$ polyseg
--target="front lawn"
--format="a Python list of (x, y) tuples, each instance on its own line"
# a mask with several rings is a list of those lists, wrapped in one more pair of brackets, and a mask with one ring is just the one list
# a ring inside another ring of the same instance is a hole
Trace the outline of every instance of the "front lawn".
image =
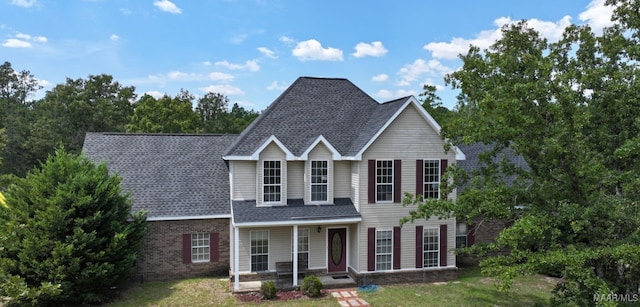
[[(478, 268), (463, 270), (459, 282), (454, 282), (439, 284), (408, 284), (379, 286), (376, 292), (367, 293), (359, 292), (359, 296), (363, 298), (373, 306), (420, 306), (424, 305), (437, 306), (531, 306), (535, 305), (544, 306), (549, 305), (550, 292), (559, 280), (539, 275), (523, 277), (516, 279), (512, 290), (508, 293), (501, 292), (496, 289), (491, 279), (481, 276)], [(134, 284), (124, 292), (119, 300), (109, 305), (113, 307), (128, 306), (222, 306), (253, 305), (253, 302), (243, 302), (229, 292), (229, 278), (197, 278), (187, 280), (168, 282), (152, 282), (141, 284)], [(260, 305), (264, 306), (339, 306), (336, 299), (328, 295), (318, 299), (302, 299), (286, 301), (270, 301)]]

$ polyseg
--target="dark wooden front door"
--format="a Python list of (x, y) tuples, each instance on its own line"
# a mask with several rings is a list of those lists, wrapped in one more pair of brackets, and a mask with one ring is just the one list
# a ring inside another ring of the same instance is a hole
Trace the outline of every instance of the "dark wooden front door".
[(328, 272), (346, 272), (346, 228), (341, 228), (339, 229), (328, 229)]

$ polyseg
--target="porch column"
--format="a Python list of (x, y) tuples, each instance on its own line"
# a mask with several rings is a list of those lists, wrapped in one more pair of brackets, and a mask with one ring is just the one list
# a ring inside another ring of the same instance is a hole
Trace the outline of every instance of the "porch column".
[(293, 281), (292, 282), (294, 287), (299, 285), (298, 284), (298, 225), (294, 225), (293, 228), (293, 277)]
[(239, 229), (238, 227), (234, 227), (234, 266), (234, 290), (236, 291), (240, 290), (239, 263)]

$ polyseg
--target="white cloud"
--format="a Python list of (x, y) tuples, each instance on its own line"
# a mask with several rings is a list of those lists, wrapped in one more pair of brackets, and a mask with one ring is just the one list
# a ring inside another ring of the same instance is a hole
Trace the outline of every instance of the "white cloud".
[(256, 60), (249, 60), (242, 64), (234, 64), (227, 61), (220, 61), (215, 63), (215, 65), (225, 67), (231, 70), (248, 70), (253, 72), (257, 71), (261, 68)]
[(291, 44), (295, 43), (295, 40), (286, 36), (282, 36), (278, 39), (282, 42), (287, 44)]
[(26, 41), (21, 40), (13, 38), (9, 39), (7, 39), (2, 45), (3, 47), (12, 48), (31, 48), (32, 46), (32, 44)]
[(245, 41), (248, 37), (248, 35), (246, 34), (237, 34), (231, 37), (231, 42), (234, 44), (240, 44)]
[(31, 35), (22, 33), (17, 33), (15, 36), (16, 38), (24, 40), (31, 40)]
[(22, 7), (28, 8), (33, 6), (37, 4), (39, 2), (36, 0), (11, 0), (11, 4)]
[(276, 55), (275, 57), (275, 52), (265, 47), (258, 47), (257, 50), (261, 52), (261, 53), (267, 57), (271, 58), (272, 59), (276, 59), (277, 57)]
[[(491, 46), (491, 45), (502, 37), (501, 27), (505, 25), (517, 22), (508, 17), (501, 17), (494, 20), (495, 29), (489, 30), (485, 30), (478, 33), (474, 39), (468, 39), (457, 37), (453, 38), (450, 42), (433, 42), (426, 44), (423, 48), (431, 52), (433, 58), (448, 59), (456, 59), (459, 54), (466, 54), (471, 44), (481, 49), (485, 49)], [(541, 36), (553, 41), (560, 39), (565, 28), (571, 24), (571, 16), (566, 16), (556, 22), (544, 21), (535, 18), (527, 21), (529, 26), (539, 32)]]
[(42, 86), (43, 87), (47, 87), (51, 85), (51, 83), (47, 80), (41, 79), (37, 79), (38, 85)]
[(36, 42), (43, 43), (44, 43), (48, 41), (48, 39), (46, 37), (42, 36), (37, 36), (32, 39)]
[(160, 0), (154, 2), (153, 5), (157, 7), (161, 10), (169, 13), (176, 14), (181, 14), (182, 12), (183, 11), (172, 2), (168, 0)]
[(369, 44), (361, 42), (355, 46), (356, 52), (351, 54), (357, 58), (365, 57), (366, 56), (379, 57), (384, 56), (387, 52), (387, 50), (380, 41), (376, 41)]
[(224, 94), (225, 95), (244, 95), (245, 93), (239, 88), (230, 85), (224, 84), (222, 85), (212, 85), (205, 87), (198, 88), (203, 92), (208, 93), (208, 92)]
[(387, 80), (388, 80), (389, 76), (385, 74), (380, 74), (372, 77), (372, 81), (377, 82), (383, 82)]
[(614, 8), (613, 6), (605, 6), (605, 0), (594, 0), (590, 2), (585, 11), (579, 14), (579, 19), (584, 22), (588, 23), (594, 31), (598, 33), (601, 32), (604, 27), (610, 26), (614, 23), (611, 20)]
[(232, 81), (234, 78), (234, 76), (230, 74), (219, 72), (213, 72), (209, 74), (209, 78), (214, 81)]
[(209, 61), (204, 61), (202, 64), (205, 66), (210, 66), (213, 64)]
[(268, 90), (273, 90), (284, 91), (287, 87), (287, 85), (285, 84), (281, 84), (277, 81), (273, 81), (270, 85), (265, 88)]
[(394, 92), (390, 91), (391, 90), (382, 89), (375, 93), (374, 96), (378, 97), (378, 98), (387, 100), (394, 99), (402, 97), (411, 96), (411, 95), (415, 96), (418, 94), (413, 90), (411, 90), (399, 89)]
[(148, 91), (143, 94), (145, 94), (149, 95), (157, 99), (159, 99), (166, 95), (166, 93), (152, 90), (153, 91)]
[(113, 33), (110, 37), (111, 42), (112, 41), (116, 41), (120, 40), (120, 37), (118, 35), (114, 34)]
[(444, 65), (437, 60), (431, 60), (427, 62), (422, 59), (416, 59), (413, 63), (405, 65), (399, 70), (398, 74), (402, 78), (398, 85), (403, 86), (408, 86), (411, 82), (416, 80), (424, 74), (429, 74), (439, 76), (452, 72), (452, 69)]
[(335, 48), (330, 47), (326, 48), (323, 48), (320, 42), (314, 39), (303, 41), (297, 43), (296, 47), (292, 50), (292, 54), (302, 61), (312, 60), (329, 61), (343, 61), (343, 54), (342, 50)]
[(131, 15), (132, 13), (132, 11), (130, 9), (126, 8), (121, 8), (120, 11), (123, 15)]

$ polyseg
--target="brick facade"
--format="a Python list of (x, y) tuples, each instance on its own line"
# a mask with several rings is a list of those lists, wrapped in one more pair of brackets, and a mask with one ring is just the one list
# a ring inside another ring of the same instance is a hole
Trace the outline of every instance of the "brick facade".
[(360, 274), (349, 268), (349, 274), (359, 286), (371, 284), (379, 285), (403, 283), (441, 282), (452, 281), (458, 279), (458, 268), (425, 269), (407, 270), (398, 271), (376, 272), (371, 272)]
[[(201, 276), (226, 275), (229, 271), (229, 237), (229, 225), (230, 219), (226, 218), (219, 219), (184, 220), (174, 221), (148, 221), (148, 231), (137, 258), (135, 267), (131, 277), (132, 281), (160, 281)], [(182, 243), (182, 234), (203, 233), (219, 233), (219, 241), (218, 245), (219, 257), (219, 262), (197, 263), (183, 264)]]
[[(486, 244), (495, 242), (498, 236), (503, 229), (507, 228), (511, 224), (505, 220), (493, 220), (487, 219), (483, 220), (479, 218), (473, 220), (475, 225), (479, 225), (475, 231), (473, 244)], [(474, 255), (458, 255), (456, 259), (458, 267), (466, 267), (478, 265), (478, 262), (490, 256), (501, 254), (497, 252), (492, 252), (483, 257), (479, 257)], [(471, 227), (476, 227), (472, 225)]]

